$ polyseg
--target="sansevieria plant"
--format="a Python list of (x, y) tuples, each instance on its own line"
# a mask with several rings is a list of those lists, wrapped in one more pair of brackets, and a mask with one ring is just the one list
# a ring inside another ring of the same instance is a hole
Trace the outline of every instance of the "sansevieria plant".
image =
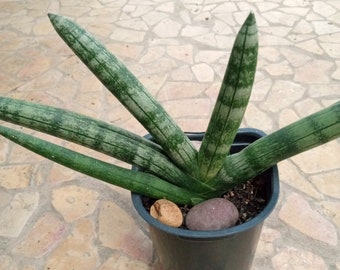
[(154, 142), (113, 125), (74, 112), (21, 100), (4, 97), (0, 97), (0, 119), (9, 122), (30, 128), (79, 144), (140, 167), (142, 171), (129, 170), (85, 155), (5, 126), (0, 126), (0, 134), (18, 144), (62, 165), (104, 181), (153, 198), (166, 198), (178, 204), (193, 205), (213, 197), (217, 197), (233, 187), (254, 177), (280, 161), (340, 137), (340, 102), (289, 125), (252, 143), (240, 152), (229, 156), (229, 150), (238, 130), (248, 103), (255, 75), (258, 50), (258, 41), (257, 28), (254, 14), (250, 13), (237, 35), (216, 103), (200, 149), (196, 149), (184, 133), (159, 103), (127, 68), (98, 41), (78, 25), (62, 16), (49, 14), (50, 19), (56, 31), (73, 51), (107, 88), (132, 114), (154, 138)]

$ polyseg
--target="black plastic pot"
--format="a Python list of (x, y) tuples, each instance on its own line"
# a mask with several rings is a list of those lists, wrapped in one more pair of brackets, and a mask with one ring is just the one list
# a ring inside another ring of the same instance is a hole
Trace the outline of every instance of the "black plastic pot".
[[(267, 204), (261, 213), (251, 220), (245, 223), (227, 229), (214, 231), (194, 231), (166, 226), (150, 216), (143, 206), (141, 196), (137, 194), (132, 194), (132, 201), (137, 211), (140, 215), (149, 225), (152, 240), (163, 270), (249, 270), (252, 264), (264, 220), (267, 218), (274, 208), (277, 202), (279, 194), (279, 179), (277, 165), (265, 172), (266, 181), (265, 194), (267, 200)], [(262, 131), (247, 128), (239, 130), (231, 151), (234, 153), (239, 151), (250, 143), (265, 135)], [(188, 135), (191, 140), (201, 141), (205, 133), (189, 133)]]

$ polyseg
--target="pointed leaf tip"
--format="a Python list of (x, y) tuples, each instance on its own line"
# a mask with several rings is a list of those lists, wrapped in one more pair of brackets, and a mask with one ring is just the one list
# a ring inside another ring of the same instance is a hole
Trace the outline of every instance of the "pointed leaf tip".
[(250, 26), (256, 23), (256, 20), (254, 12), (251, 11), (248, 16), (246, 20), (245, 21), (245, 25), (246, 23), (249, 27)]
[(58, 21), (58, 19), (62, 18), (63, 16), (56, 14), (52, 13), (48, 13), (47, 16), (48, 16), (50, 21), (52, 24), (53, 26), (54, 24), (54, 23)]
[(58, 16), (57, 15), (52, 13), (48, 13), (47, 15), (51, 21), (54, 17)]

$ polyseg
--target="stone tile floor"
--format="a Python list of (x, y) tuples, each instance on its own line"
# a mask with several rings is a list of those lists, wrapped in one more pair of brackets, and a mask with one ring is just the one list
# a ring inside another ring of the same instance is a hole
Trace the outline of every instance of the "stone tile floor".
[[(30, 0), (25, 1), (1, 0), (0, 5), (0, 91), (1, 95), (34, 101), (74, 110), (127, 128), (141, 135), (147, 133), (115, 100), (64, 44), (51, 27), (46, 14), (51, 11), (74, 19), (96, 36), (125, 63), (162, 103), (184, 130), (201, 131), (205, 129), (221, 80), (235, 35), (249, 11), (255, 11), (258, 23), (260, 43), (258, 70), (254, 89), (243, 125), (260, 128), (269, 133), (295, 120), (339, 100), (340, 94), (340, 1), (274, 0), (231, 1), (209, 0), (158, 1), (154, 0), (71, 0), (66, 1)], [(99, 269), (160, 269), (155, 258), (146, 226), (132, 208), (128, 192), (94, 180), (48, 161), (0, 137), (0, 269), (12, 270), (21, 269)], [(340, 141), (336, 140), (323, 146), (280, 163), (281, 195), (276, 209), (265, 224), (253, 268), (262, 270), (297, 269), (319, 270), (340, 269), (340, 163)], [(73, 149), (103, 157), (70, 144)]]

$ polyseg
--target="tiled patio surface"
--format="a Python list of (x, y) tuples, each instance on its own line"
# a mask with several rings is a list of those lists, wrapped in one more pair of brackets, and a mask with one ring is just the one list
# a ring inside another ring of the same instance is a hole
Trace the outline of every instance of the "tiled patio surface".
[[(243, 126), (259, 128), (269, 133), (338, 100), (340, 96), (340, 1), (273, 0), (232, 1), (210, 0), (164, 1), (140, 0), (50, 0), (11, 1), (1, 0), (0, 5), (0, 95), (39, 102), (69, 109), (113, 123), (142, 135), (147, 133), (104, 88), (64, 44), (52, 28), (47, 17), (47, 12), (62, 14), (75, 20), (101, 40), (113, 53), (119, 57), (162, 103), (185, 131), (204, 131), (217, 93), (235, 35), (250, 10), (255, 12), (258, 24), (260, 43), (258, 69), (255, 85)], [(162, 269), (157, 265), (146, 225), (133, 210), (128, 191), (107, 185), (48, 161), (0, 137), (0, 270), (73, 269), (92, 270), (116, 269), (123, 270)], [(334, 270), (340, 268), (340, 139), (280, 163), (281, 197), (275, 210), (265, 224), (252, 270)], [(81, 147), (70, 145), (73, 149)]]

